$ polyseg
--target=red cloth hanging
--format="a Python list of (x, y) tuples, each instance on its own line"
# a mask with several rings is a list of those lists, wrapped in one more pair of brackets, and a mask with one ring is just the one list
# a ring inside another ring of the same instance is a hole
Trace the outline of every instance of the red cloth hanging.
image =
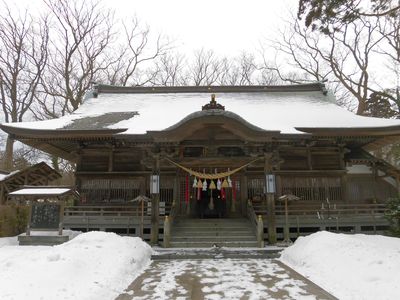
[(185, 202), (188, 203), (189, 201), (189, 193), (190, 195), (189, 186), (189, 175), (186, 175), (185, 193)]

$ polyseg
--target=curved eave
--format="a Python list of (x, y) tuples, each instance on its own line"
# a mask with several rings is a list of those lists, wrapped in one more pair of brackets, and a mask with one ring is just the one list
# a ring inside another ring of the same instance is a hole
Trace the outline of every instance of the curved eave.
[(122, 133), (126, 131), (126, 128), (114, 129), (108, 129), (86, 130), (48, 129), (38, 129), (17, 127), (1, 124), (0, 128), (7, 133), (14, 136), (24, 138), (41, 138), (54, 138), (58, 139), (63, 138), (93, 138), (110, 137), (116, 134)]
[(393, 125), (395, 126), (375, 127), (364, 127), (342, 128), (327, 128), (329, 127), (321, 128), (299, 127), (295, 127), (296, 130), (314, 135), (323, 136), (381, 136), (400, 135), (400, 125)]
[(228, 111), (212, 110), (208, 110), (206, 111), (201, 111), (193, 113), (189, 115), (174, 125), (160, 131), (149, 131), (146, 133), (153, 137), (155, 141), (160, 142), (169, 141), (178, 142), (193, 135), (196, 131), (204, 129), (209, 126), (214, 127), (216, 126), (231, 132), (234, 135), (244, 140), (253, 141), (268, 141), (280, 134), (280, 131), (267, 131), (248, 122), (236, 114)]

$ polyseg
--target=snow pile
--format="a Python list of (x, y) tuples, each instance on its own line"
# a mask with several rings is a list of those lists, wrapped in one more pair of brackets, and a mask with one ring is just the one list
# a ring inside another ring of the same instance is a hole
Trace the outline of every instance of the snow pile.
[[(15, 237), (8, 237), (0, 238), (0, 248), (6, 246), (16, 246), (18, 245), (18, 241), (17, 236), (13, 236)], [(0, 258), (1, 260), (1, 256)]]
[(43, 300), (64, 299), (115, 299), (149, 263), (152, 250), (148, 245), (138, 238), (119, 236), (113, 233), (95, 232), (81, 234), (69, 242), (54, 247), (44, 246), (5, 246), (0, 248), (0, 299), (39, 299)]
[(354, 235), (337, 234), (326, 232), (319, 232), (309, 236), (298, 238), (294, 245), (284, 250), (281, 256), (280, 260), (340, 299), (381, 299), (400, 299), (400, 239), (374, 235), (374, 236), (358, 234)]

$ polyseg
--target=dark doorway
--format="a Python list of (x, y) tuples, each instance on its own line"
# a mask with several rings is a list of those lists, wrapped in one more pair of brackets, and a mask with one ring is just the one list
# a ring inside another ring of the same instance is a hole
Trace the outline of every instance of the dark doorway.
[[(207, 189), (206, 191), (200, 190), (200, 193), (197, 198), (198, 198), (196, 208), (197, 215), (201, 218), (221, 218), (226, 217), (227, 212), (226, 195), (225, 191), (216, 189)], [(208, 185), (209, 187), (209, 181), (207, 181)]]

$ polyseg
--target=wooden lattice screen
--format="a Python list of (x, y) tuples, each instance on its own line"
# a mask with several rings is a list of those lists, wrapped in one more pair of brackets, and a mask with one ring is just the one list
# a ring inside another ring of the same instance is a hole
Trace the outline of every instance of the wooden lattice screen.
[(83, 198), (86, 203), (100, 203), (104, 202), (115, 203), (124, 203), (135, 198), (140, 195), (140, 188), (142, 180), (138, 179), (82, 179), (81, 184), (80, 192)]
[(286, 177), (281, 176), (281, 188), (280, 195), (288, 194), (292, 194), (297, 196), (301, 198), (301, 200), (320, 201), (326, 201), (326, 199), (334, 201), (338, 201), (342, 200), (342, 194), (341, 181), (340, 177)]

